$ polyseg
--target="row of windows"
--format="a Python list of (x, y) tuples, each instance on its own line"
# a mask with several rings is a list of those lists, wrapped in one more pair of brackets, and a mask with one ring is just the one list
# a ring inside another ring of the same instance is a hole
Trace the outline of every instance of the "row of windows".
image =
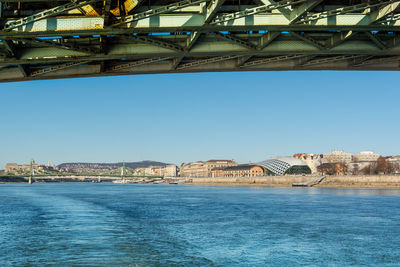
[[(249, 172), (249, 170), (238, 170), (234, 171), (228, 171), (228, 173), (243, 172)], [(262, 173), (262, 170), (251, 170), (252, 173), (256, 172), (257, 173)]]

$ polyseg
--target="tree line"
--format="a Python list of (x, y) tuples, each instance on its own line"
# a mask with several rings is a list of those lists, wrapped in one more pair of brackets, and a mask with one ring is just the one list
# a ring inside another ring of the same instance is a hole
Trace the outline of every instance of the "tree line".
[(379, 157), (376, 161), (368, 162), (367, 164), (363, 164), (358, 162), (346, 163), (347, 162), (331, 163), (323, 163), (318, 166), (317, 169), (318, 172), (323, 175), (367, 175), (390, 174), (400, 174), (400, 162), (390, 162), (387, 158), (383, 157)]

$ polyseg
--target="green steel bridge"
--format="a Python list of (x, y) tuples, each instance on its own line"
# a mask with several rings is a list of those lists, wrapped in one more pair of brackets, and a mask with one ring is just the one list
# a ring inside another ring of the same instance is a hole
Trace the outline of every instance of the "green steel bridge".
[(4, 82), (58, 78), (104, 76), (155, 73), (169, 73), (227, 71), (308, 70), (399, 70), (400, 54), (400, 1), (336, 0), (186, 0), (181, 1), (171, 0), (77, 0), (68, 1), (48, 0), (6, 0), (0, 2), (0, 81)]

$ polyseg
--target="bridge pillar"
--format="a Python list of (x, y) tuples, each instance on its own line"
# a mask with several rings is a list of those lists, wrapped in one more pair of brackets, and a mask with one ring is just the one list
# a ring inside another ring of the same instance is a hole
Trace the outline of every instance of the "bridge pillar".
[(31, 159), (30, 166), (30, 174), (28, 182), (30, 184), (32, 184), (33, 174), (34, 176), (34, 170), (33, 165), (34, 161), (32, 160)]

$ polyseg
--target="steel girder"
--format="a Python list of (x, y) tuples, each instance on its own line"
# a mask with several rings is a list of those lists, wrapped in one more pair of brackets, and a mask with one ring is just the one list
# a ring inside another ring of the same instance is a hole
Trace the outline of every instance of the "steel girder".
[(3, 28), (4, 31), (9, 31), (22, 26), (38, 21), (42, 20), (46, 18), (55, 16), (61, 14), (62, 14), (70, 10), (76, 9), (90, 4), (100, 0), (90, 0), (86, 1), (70, 1), (69, 3), (46, 10), (42, 11), (43, 12), (38, 12), (30, 16), (21, 18), (14, 20), (7, 20)]
[[(219, 71), (322, 69), (399, 70), (400, 54), (400, 0), (343, 1), (341, 6), (337, 5), (338, 1), (324, 0), (243, 0), (243, 6), (229, 0), (192, 0), (176, 1), (154, 0), (151, 5), (144, 1), (91, 0), (55, 1), (34, 1), (0, 0), (0, 81), (10, 81), (72, 77), (148, 73)], [(84, 10), (95, 10), (92, 12), (80, 12)]]

